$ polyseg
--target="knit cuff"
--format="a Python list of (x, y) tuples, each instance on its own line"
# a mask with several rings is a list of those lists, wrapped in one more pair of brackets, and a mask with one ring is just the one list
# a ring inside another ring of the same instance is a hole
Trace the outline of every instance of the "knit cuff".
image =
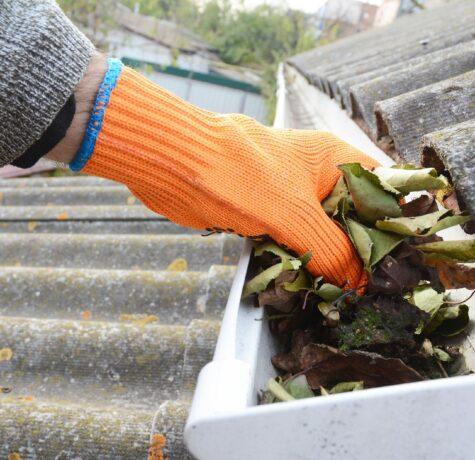
[(105, 114), (110, 98), (113, 89), (116, 87), (123, 65), (121, 61), (117, 59), (109, 59), (108, 63), (109, 67), (98, 91), (95, 102), (81, 147), (79, 151), (69, 166), (72, 171), (77, 172), (82, 170), (92, 155), (96, 145), (97, 139), (102, 127)]
[(85, 72), (87, 68), (94, 49), (92, 44), (70, 21), (62, 12), (53, 0), (18, 0), (14, 2), (4, 2), (0, 12), (0, 92), (0, 166), (7, 164), (20, 156), (40, 138), (69, 98)]

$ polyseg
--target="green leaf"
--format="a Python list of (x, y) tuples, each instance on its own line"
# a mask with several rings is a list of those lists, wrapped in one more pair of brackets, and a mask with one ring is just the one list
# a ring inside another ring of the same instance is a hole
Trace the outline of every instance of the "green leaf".
[(314, 292), (325, 301), (328, 302), (332, 302), (339, 298), (343, 293), (343, 290), (337, 286), (334, 285), (329, 283), (324, 283)]
[(347, 219), (347, 225), (351, 239), (360, 256), (364, 263), (365, 268), (369, 268), (370, 266), (371, 255), (373, 243), (364, 226), (351, 219)]
[(364, 382), (362, 381), (355, 381), (351, 382), (343, 382), (339, 383), (332, 388), (329, 393), (332, 394), (336, 394), (346, 392), (356, 391), (364, 389)]
[(446, 188), (449, 185), (447, 179), (443, 176), (439, 176), (434, 168), (417, 168), (410, 165), (405, 165), (401, 167), (393, 167), (389, 168), (385, 167), (381, 167), (375, 168), (373, 172), (381, 181), (386, 183), (393, 187), (401, 193), (406, 194), (415, 191)]
[(326, 396), (330, 395), (330, 392), (327, 390), (322, 386), (320, 386), (320, 391), (322, 396)]
[(396, 247), (404, 238), (404, 237), (381, 231), (376, 229), (370, 228), (350, 219), (347, 219), (347, 224), (351, 239), (361, 257), (364, 262), (365, 268), (369, 270), (373, 265), (377, 263)]
[(300, 257), (297, 259), (300, 260), (302, 266), (306, 266), (311, 259), (312, 257), (312, 252), (308, 251)]
[(376, 227), (381, 230), (395, 233), (407, 236), (419, 236), (426, 231), (437, 224), (441, 217), (450, 211), (445, 210), (437, 211), (433, 213), (415, 217), (406, 217), (390, 218), (383, 220), (378, 220), (376, 223)]
[(300, 290), (306, 290), (311, 289), (312, 285), (311, 281), (307, 275), (303, 270), (299, 270), (297, 278), (292, 282), (283, 282), (284, 289), (290, 292), (297, 292)]
[(372, 223), (379, 219), (387, 217), (398, 217), (402, 215), (401, 209), (395, 196), (384, 189), (378, 177), (363, 167), (358, 163), (349, 163), (338, 166), (342, 170), (358, 216), (365, 222)]
[(452, 216), (448, 216), (438, 221), (425, 235), (428, 236), (436, 233), (444, 229), (459, 225), (462, 225), (467, 222), (471, 220), (471, 216), (457, 215)]
[(333, 304), (326, 302), (320, 302), (318, 305), (318, 309), (325, 319), (326, 322), (329, 327), (336, 327), (340, 319), (340, 315), (338, 310)]
[(259, 256), (263, 254), (265, 252), (269, 252), (284, 259), (291, 259), (295, 258), (281, 248), (276, 244), (272, 242), (265, 242), (255, 248), (254, 253), (255, 256)]
[(450, 355), (446, 352), (440, 348), (434, 347), (433, 350), (434, 356), (440, 361), (446, 362), (450, 362), (452, 359)]
[(405, 239), (401, 236), (390, 233), (384, 232), (377, 229), (371, 228), (367, 228), (367, 232), (373, 242), (371, 258), (370, 265), (372, 266), (379, 262), (382, 259)]
[(285, 385), (285, 388), (290, 395), (296, 399), (302, 399), (311, 397), (315, 396), (308, 383), (305, 375), (301, 375), (292, 379)]
[(429, 323), (424, 330), (424, 334), (428, 335), (434, 333), (447, 337), (455, 336), (462, 332), (466, 328), (469, 323), (469, 307), (464, 304), (463, 305), (449, 306), (440, 308)]
[(295, 270), (300, 269), (301, 263), (297, 258), (292, 260), (286, 260), (270, 267), (257, 275), (246, 283), (243, 290), (243, 298), (247, 297), (252, 294), (261, 292), (265, 290), (270, 282), (279, 276), (283, 271), (290, 270)]
[(436, 212), (415, 217), (407, 217), (393, 218), (377, 221), (376, 226), (378, 229), (388, 231), (407, 236), (430, 236), (446, 228), (462, 224), (470, 220), (470, 217), (461, 215), (442, 217), (451, 211), (446, 210), (436, 211)]
[(469, 240), (441, 241), (420, 244), (415, 246), (418, 249), (430, 254), (430, 259), (437, 259), (438, 257), (442, 259), (451, 259), (464, 262), (475, 262), (475, 239)]
[(320, 276), (316, 278), (315, 278), (313, 282), (313, 288), (316, 292), (322, 283), (324, 277)]
[(337, 210), (338, 204), (342, 198), (348, 197), (349, 193), (344, 179), (342, 175), (337, 182), (330, 195), (326, 197), (322, 203), (322, 206), (325, 212), (330, 216), (334, 215)]
[(419, 287), (414, 288), (412, 297), (411, 302), (416, 306), (422, 310), (428, 313), (432, 316), (435, 315), (444, 302), (444, 294), (436, 291), (429, 285), (417, 286)]
[[(428, 285), (418, 286), (419, 287), (414, 288), (412, 296), (410, 302), (416, 306), (430, 315), (429, 322), (430, 322), (442, 305), (444, 301), (444, 294), (440, 294)], [(421, 321), (415, 332), (417, 334), (423, 332), (425, 326), (424, 321)]]
[(296, 399), (284, 389), (284, 387), (273, 378), (270, 378), (267, 384), (267, 390), (272, 393), (275, 397), (276, 398), (281, 401), (291, 401)]

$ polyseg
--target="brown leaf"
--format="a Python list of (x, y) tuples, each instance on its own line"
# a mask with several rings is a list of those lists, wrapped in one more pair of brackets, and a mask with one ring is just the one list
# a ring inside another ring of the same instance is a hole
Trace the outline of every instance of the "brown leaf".
[(366, 388), (420, 381), (425, 379), (418, 372), (405, 364), (402, 360), (394, 358), (385, 358), (375, 353), (359, 351), (342, 352), (335, 348), (324, 345), (314, 343), (305, 346), (301, 353), (300, 362), (302, 369), (308, 369), (305, 373), (309, 384), (312, 389), (329, 386), (344, 381), (363, 381)]
[(283, 353), (275, 355), (271, 360), (273, 365), (279, 369), (288, 372), (295, 373), (301, 370), (299, 358), (304, 347), (308, 344), (312, 342), (313, 337), (311, 331), (295, 330), (292, 335), (291, 344), (291, 351), (288, 353)]
[(369, 280), (368, 289), (368, 293), (401, 294), (408, 291), (418, 285), (421, 280), (429, 281), (437, 291), (443, 290), (438, 278), (437, 271), (432, 267), (426, 265), (424, 259), (424, 254), (406, 242), (403, 242), (389, 255), (384, 258), (370, 275)]
[(458, 214), (461, 212), (457, 196), (455, 191), (452, 191), (451, 193), (443, 198), (442, 202), (445, 207), (454, 211), (454, 213)]
[(282, 312), (287, 313), (291, 311), (295, 305), (295, 301), (299, 298), (298, 292), (293, 292), (287, 291), (284, 287), (284, 283), (295, 281), (298, 275), (298, 271), (287, 270), (283, 272), (275, 279), (274, 283), (270, 284), (264, 291), (258, 294), (258, 300), (259, 306), (272, 306)]
[(454, 289), (465, 288), (470, 290), (475, 289), (475, 267), (473, 267), (461, 264), (453, 263), (443, 260), (432, 260), (428, 259), (426, 263), (431, 266), (436, 268), (438, 272), (439, 278), (443, 286), (447, 289)]
[(402, 212), (404, 217), (415, 217), (435, 212), (438, 210), (435, 198), (433, 195), (422, 195), (416, 199), (408, 202), (401, 205)]

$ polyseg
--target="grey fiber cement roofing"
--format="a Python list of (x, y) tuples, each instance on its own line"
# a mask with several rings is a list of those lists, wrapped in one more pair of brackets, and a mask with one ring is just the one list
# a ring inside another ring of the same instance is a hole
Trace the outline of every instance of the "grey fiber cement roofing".
[(440, 170), (446, 170), (453, 180), (462, 209), (475, 216), (474, 140), (475, 98), (475, 3), (471, 0), (451, 1), (445, 6), (401, 17), (389, 25), (348, 37), (290, 58), (287, 63), (296, 68), (310, 83), (334, 99), (354, 119), (370, 138), (398, 162), (421, 164), (421, 155), (423, 148), (433, 159), (437, 158)]
[[(153, 434), (164, 435), (167, 443), (163, 453), (170, 459), (191, 459), (183, 443), (182, 432), (198, 372), (212, 357), (222, 315), (242, 243), (239, 239), (227, 235), (201, 236), (152, 214), (130, 199), (130, 193), (121, 185), (87, 177), (37, 178), (0, 180), (0, 365), (0, 384), (8, 393), (0, 393), (0, 459), (16, 452), (23, 459), (146, 459)], [(173, 271), (177, 259), (186, 259), (186, 271)]]

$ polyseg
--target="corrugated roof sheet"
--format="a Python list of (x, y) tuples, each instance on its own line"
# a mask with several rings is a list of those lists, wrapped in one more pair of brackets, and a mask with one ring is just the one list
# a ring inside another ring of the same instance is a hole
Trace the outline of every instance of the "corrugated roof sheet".
[[(183, 443), (182, 432), (198, 372), (212, 357), (222, 314), (242, 242), (228, 235), (216, 235), (204, 238), (195, 232), (175, 225), (140, 206), (126, 188), (108, 181), (86, 177), (54, 178), (0, 179), (0, 387), (12, 389), (0, 397), (0, 459), (15, 453), (26, 459), (80, 458), (85, 459), (146, 459), (153, 434), (165, 435), (167, 442), (164, 453), (168, 459), (191, 459)], [(186, 259), (188, 268), (184, 271), (174, 271), (169, 265), (180, 258)]]
[(422, 139), (428, 145), (435, 146), (434, 138), (448, 132), (442, 147), (440, 142), (432, 151), (449, 171), (460, 194), (466, 210), (475, 216), (475, 202), (468, 197), (468, 188), (474, 189), (473, 167), (470, 174), (463, 173), (461, 169), (474, 162), (473, 123), (464, 124), (463, 135), (472, 140), (463, 149), (456, 145), (461, 139), (452, 133), (462, 134), (462, 130), (453, 127), (475, 118), (475, 8), (473, 0), (452, 1), (445, 6), (402, 17), (390, 25), (352, 36), (301, 54), (289, 59), (288, 63), (293, 66), (312, 84), (336, 100), (376, 143), (398, 162), (421, 163)]

